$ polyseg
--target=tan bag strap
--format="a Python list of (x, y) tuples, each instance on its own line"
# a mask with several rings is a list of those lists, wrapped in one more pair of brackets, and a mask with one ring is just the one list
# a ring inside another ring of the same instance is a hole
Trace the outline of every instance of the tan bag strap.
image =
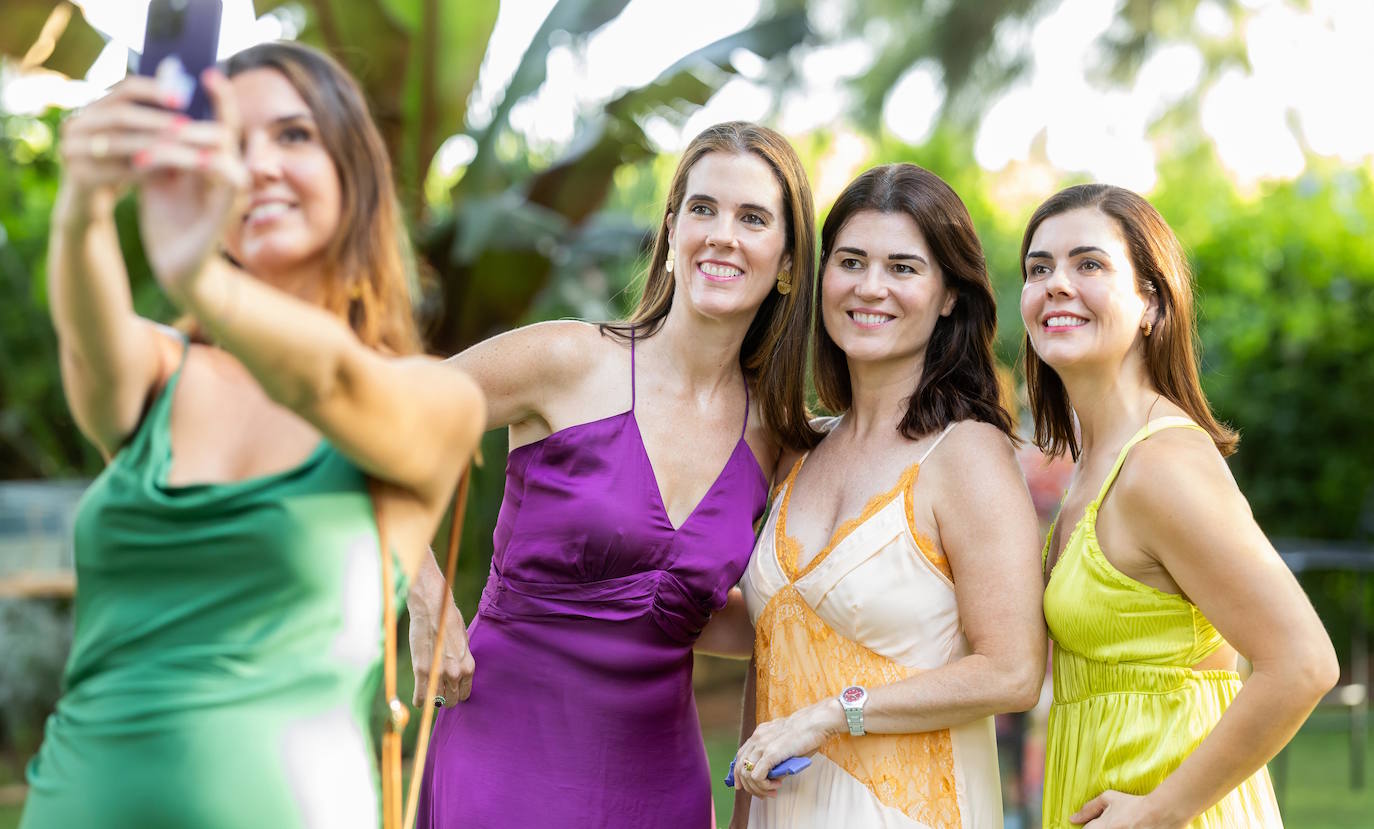
[[(391, 557), (383, 540), (384, 644), (384, 689), (388, 710), (382, 741), (382, 800), (384, 829), (408, 829), (414, 824), (434, 713), (434, 707), (426, 705), (421, 716), (409, 790), (402, 815), (402, 773), (401, 750), (402, 735), (409, 720), (409, 708), (398, 699), (396, 691), (397, 645), (397, 621), (395, 617), (394, 578)], [(451, 596), (468, 493), (470, 470), (465, 470), (459, 481), (453, 502), (444, 577), (445, 595)], [(436, 694), (443, 655), (444, 634), (450, 601), (441, 601), (425, 699), (433, 699)]]

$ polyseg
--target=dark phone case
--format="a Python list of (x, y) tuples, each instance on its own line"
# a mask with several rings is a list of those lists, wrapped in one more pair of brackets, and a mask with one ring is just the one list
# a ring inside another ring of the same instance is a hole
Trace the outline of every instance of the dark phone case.
[(214, 65), (217, 56), (222, 7), (222, 0), (152, 0), (149, 10), (143, 51), (138, 60), (137, 74), (154, 77), (162, 60), (174, 55), (194, 82), (194, 91), (188, 105), (183, 111), (192, 118), (206, 120), (213, 118), (213, 108), (200, 82), (201, 72)]

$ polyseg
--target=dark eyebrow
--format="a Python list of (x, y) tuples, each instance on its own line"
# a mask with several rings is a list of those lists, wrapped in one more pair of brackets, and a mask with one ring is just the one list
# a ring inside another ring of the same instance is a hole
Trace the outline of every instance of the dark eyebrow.
[[(1108, 252), (1096, 246), (1086, 245), (1076, 247), (1070, 250), (1068, 256), (1071, 258), (1087, 253), (1094, 252), (1101, 254), (1110, 259)], [(1029, 251), (1026, 256), (1026, 260), (1035, 259), (1053, 259), (1052, 255), (1045, 251)]]
[[(694, 194), (686, 198), (684, 202), (703, 202), (718, 206), (719, 201), (713, 197), (702, 194)], [(764, 206), (750, 203), (746, 203), (739, 206), (741, 210), (749, 210), (762, 213), (771, 218), (774, 216), (773, 212)]]
[(838, 253), (848, 253), (863, 257), (867, 257), (868, 255), (866, 251), (862, 249), (851, 247), (838, 247), (835, 252)]
[(929, 265), (928, 261), (923, 257), (918, 254), (910, 253), (893, 253), (888, 256), (888, 260), (910, 260), (917, 261), (924, 265)]
[(1104, 250), (1099, 247), (1089, 245), (1074, 247), (1069, 253), (1069, 257), (1072, 258), (1085, 253), (1096, 252), (1109, 257), (1109, 254)]
[(315, 118), (308, 112), (298, 112), (296, 113), (290, 113), (275, 118), (271, 123), (274, 125), (280, 125), (298, 121), (303, 121), (313, 123)]

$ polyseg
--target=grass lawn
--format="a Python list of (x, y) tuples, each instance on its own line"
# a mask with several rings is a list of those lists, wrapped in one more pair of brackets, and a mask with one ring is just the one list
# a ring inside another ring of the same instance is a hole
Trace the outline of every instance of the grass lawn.
[[(1344, 714), (1325, 710), (1315, 715), (1289, 747), (1286, 768), (1287, 777), (1281, 793), (1285, 824), (1293, 829), (1358, 829), (1369, 826), (1374, 810), (1374, 772), (1362, 792), (1349, 789), (1348, 746)], [(722, 782), (736, 746), (737, 736), (733, 729), (712, 729), (706, 733), (705, 741), (710, 761), (717, 818), (722, 829), (728, 825), (734, 795)], [(0, 829), (14, 829), (18, 825), (20, 806), (0, 805)], [(1368, 765), (1374, 766), (1374, 756), (1370, 756)]]

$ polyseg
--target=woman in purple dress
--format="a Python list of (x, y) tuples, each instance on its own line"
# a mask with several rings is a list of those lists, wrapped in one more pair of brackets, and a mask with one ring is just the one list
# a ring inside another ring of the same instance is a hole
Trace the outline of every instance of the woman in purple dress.
[[(813, 294), (814, 228), (812, 196), (802, 166), (786, 139), (763, 127), (733, 121), (710, 128), (691, 141), (674, 175), (641, 302), (627, 323), (597, 325), (564, 321), (528, 326), (481, 343), (453, 358), (486, 392), (489, 426), (509, 426), (511, 448), (490, 576), (465, 643), (461, 626), (445, 643), (444, 701), (466, 700), (438, 716), (424, 775), (420, 827), (646, 827), (702, 829), (712, 824), (709, 772), (690, 685), (693, 648), (747, 656), (753, 642), (702, 633), (713, 613), (723, 610), (746, 565), (779, 450), (815, 444), (804, 401), (806, 339)], [(415, 664), (428, 666), (436, 615), (444, 595), (437, 569), (429, 564), (410, 593)], [(736, 599), (725, 614), (745, 612)]]

